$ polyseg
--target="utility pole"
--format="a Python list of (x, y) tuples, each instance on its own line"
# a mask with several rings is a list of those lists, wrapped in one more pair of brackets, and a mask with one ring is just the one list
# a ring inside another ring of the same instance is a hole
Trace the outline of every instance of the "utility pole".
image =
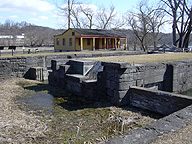
[(70, 0), (68, 0), (68, 29), (70, 28), (70, 24), (71, 20), (70, 22), (71, 9), (70, 4)]

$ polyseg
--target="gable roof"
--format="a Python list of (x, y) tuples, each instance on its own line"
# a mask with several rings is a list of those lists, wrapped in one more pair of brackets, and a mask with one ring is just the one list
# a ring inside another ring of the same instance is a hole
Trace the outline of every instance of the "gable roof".
[(92, 35), (107, 36), (127, 36), (121, 32), (122, 31), (116, 30), (110, 30), (96, 29), (85, 29), (71, 28), (73, 30), (78, 33), (82, 35)]

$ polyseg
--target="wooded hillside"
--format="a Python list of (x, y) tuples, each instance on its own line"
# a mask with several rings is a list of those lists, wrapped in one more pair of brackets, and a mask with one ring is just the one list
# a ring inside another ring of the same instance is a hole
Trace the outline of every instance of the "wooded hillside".
[[(60, 34), (64, 32), (66, 30), (62, 29), (54, 29), (46, 27), (38, 26), (26, 22), (16, 23), (15, 23), (11, 21), (8, 21), (4, 24), (0, 24), (0, 35), (10, 35), (14, 36), (16, 35), (20, 35), (24, 34), (25, 38), (24, 40), (25, 46), (53, 46), (54, 39), (54, 35)], [(135, 37), (132, 31), (133, 30), (125, 29), (118, 29), (118, 31), (120, 31), (126, 35), (128, 39), (128, 47), (131, 48), (136, 48), (140, 47), (138, 40)], [(160, 33), (159, 36), (158, 46), (165, 44), (171, 46), (172, 46), (172, 36), (173, 35), (169, 34)], [(190, 45), (192, 45), (192, 39), (191, 37)], [(149, 45), (153, 46), (152, 42), (151, 45), (149, 40)], [(1, 43), (2, 43), (2, 39), (0, 42)]]

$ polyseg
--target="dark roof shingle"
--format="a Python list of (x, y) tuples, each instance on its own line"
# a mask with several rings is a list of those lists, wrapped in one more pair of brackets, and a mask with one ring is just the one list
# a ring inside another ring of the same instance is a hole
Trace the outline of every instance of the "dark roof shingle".
[(80, 33), (78, 34), (87, 35), (93, 35), (108, 36), (127, 36), (121, 32), (122, 31), (114, 30), (110, 30), (96, 29), (84, 29), (72, 28), (70, 28), (76, 32)]

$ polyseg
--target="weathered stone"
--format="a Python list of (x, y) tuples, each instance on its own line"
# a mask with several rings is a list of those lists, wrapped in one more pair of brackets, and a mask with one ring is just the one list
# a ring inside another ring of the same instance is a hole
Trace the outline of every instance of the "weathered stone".
[(166, 115), (172, 113), (189, 105), (192, 104), (192, 98), (185, 96), (171, 93), (160, 91), (147, 89), (139, 87), (131, 87), (130, 94), (130, 104), (134, 106), (160, 113)]
[(81, 92), (81, 84), (80, 83), (69, 80), (68, 79), (66, 83), (67, 89), (67, 90), (72, 92), (78, 95), (79, 95), (83, 94)]
[(107, 94), (109, 97), (113, 97), (114, 95), (114, 91), (110, 89), (107, 89)]
[(114, 90), (114, 96), (119, 98), (120, 99), (124, 98), (124, 96), (129, 92), (127, 90), (123, 91), (120, 91)]
[(83, 81), (89, 78), (87, 78), (87, 77), (82, 75), (76, 74), (66, 74), (66, 80), (70, 80), (81, 83)]
[(133, 75), (133, 73), (128, 74), (118, 75), (117, 74), (117, 78), (115, 79), (119, 79), (119, 82), (129, 82), (134, 80)]
[(143, 79), (145, 84), (155, 83), (163, 81), (164, 79), (163, 75), (158, 75), (160, 76), (154, 76), (144, 77), (144, 79)]
[(43, 81), (48, 79), (48, 73), (47, 68), (39, 67), (32, 67), (32, 69), (31, 67), (25, 76), (25, 78), (32, 79), (32, 80), (36, 80)]
[(106, 88), (111, 88), (111, 81), (110, 80), (106, 80)]
[(131, 82), (123, 82), (119, 83), (117, 89), (118, 87), (118, 90), (122, 91), (123, 90), (127, 90), (131, 87), (129, 86), (135, 86), (137, 84), (133, 82), (133, 81)]
[(133, 74), (133, 79), (135, 80), (139, 79), (143, 79), (145, 75), (144, 76), (144, 72), (137, 72)]
[(56, 60), (51, 60), (51, 69), (54, 71), (58, 70), (60, 65), (68, 63), (70, 61), (67, 59), (58, 59)]
[(123, 62), (102, 62), (102, 65), (105, 67), (112, 67), (110, 68), (116, 69), (127, 68), (131, 66), (131, 64)]

